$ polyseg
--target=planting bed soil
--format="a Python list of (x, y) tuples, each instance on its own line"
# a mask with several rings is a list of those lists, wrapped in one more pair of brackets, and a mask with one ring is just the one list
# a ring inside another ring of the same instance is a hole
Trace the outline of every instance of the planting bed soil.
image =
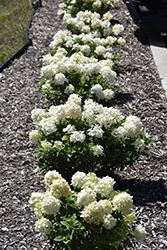
[[(31, 119), (31, 112), (35, 107), (40, 108), (45, 108), (44, 98), (38, 89), (37, 84), (40, 79), (40, 72), (42, 65), (41, 57), (49, 52), (49, 45), (52, 40), (53, 35), (59, 30), (65, 27), (63, 23), (57, 15), (58, 5), (61, 1), (49, 0), (42, 0), (43, 7), (37, 9), (36, 13), (33, 18), (32, 25), (29, 33), (33, 46), (29, 47), (27, 53), (23, 55), (18, 59), (14, 60), (11, 65), (0, 74), (0, 103), (1, 107), (0, 112), (0, 160), (1, 164), (0, 171), (0, 218), (0, 249), (5, 250), (27, 249), (38, 250), (45, 250), (49, 249), (49, 245), (44, 237), (40, 233), (36, 232), (34, 224), (36, 220), (34, 213), (32, 212), (28, 201), (32, 192), (45, 191), (43, 179), (44, 174), (38, 172), (36, 167), (37, 159), (33, 154), (35, 147), (29, 140), (29, 132), (35, 128)], [(149, 146), (149, 157), (143, 157), (131, 167), (127, 166), (123, 171), (116, 170), (113, 175), (108, 171), (108, 175), (115, 178), (116, 182), (115, 189), (123, 190), (128, 189), (134, 200), (134, 207), (136, 210), (136, 224), (140, 224), (145, 227), (147, 234), (146, 240), (138, 245), (136, 249), (167, 249), (167, 223), (166, 219), (167, 203), (166, 197), (167, 191), (167, 126), (167, 112), (166, 107), (167, 101), (153, 58), (148, 42), (146, 33), (138, 28), (133, 22), (125, 4), (121, 0), (116, 8), (111, 11), (113, 18), (123, 24), (125, 29), (121, 36), (126, 39), (126, 44), (118, 48), (113, 47), (113, 52), (120, 53), (123, 71), (113, 84), (119, 91), (116, 107), (125, 115), (136, 115), (140, 118), (151, 139), (157, 142)]]

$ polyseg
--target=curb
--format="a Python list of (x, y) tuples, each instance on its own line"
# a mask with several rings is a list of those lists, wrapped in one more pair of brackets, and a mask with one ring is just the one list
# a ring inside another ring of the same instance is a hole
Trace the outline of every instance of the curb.
[(151, 33), (148, 33), (149, 42), (150, 46), (153, 56), (154, 60), (158, 70), (161, 80), (162, 86), (164, 89), (166, 93), (166, 98), (167, 96), (167, 49), (162, 37), (159, 35)]

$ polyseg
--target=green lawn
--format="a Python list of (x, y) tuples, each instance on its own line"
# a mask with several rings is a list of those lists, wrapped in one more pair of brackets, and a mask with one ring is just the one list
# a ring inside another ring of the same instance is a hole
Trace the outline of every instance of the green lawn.
[(25, 32), (31, 17), (33, 13), (33, 9), (31, 4), (31, 0), (0, 0), (0, 53), (0, 64), (4, 62), (8, 59), (20, 49), (24, 44), (24, 42)]

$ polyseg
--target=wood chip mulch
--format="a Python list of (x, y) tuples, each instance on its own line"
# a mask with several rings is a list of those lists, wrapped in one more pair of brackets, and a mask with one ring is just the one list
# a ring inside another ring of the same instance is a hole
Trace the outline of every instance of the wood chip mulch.
[[(32, 25), (28, 36), (32, 38), (33, 46), (29, 47), (27, 53), (23, 55), (18, 59), (14, 60), (11, 65), (0, 74), (0, 158), (1, 165), (0, 168), (0, 241), (0, 249), (5, 250), (22, 250), (26, 249), (41, 250), (45, 250), (49, 249), (46, 239), (34, 229), (35, 215), (31, 210), (28, 201), (32, 192), (40, 191), (44, 191), (43, 173), (37, 172), (36, 164), (37, 160), (33, 154), (35, 147), (29, 140), (29, 133), (34, 127), (30, 115), (31, 111), (36, 107), (40, 108), (44, 108), (44, 98), (39, 91), (36, 84), (40, 81), (41, 57), (49, 52), (49, 44), (52, 40), (53, 35), (60, 29), (64, 29), (64, 25), (57, 15), (58, 5), (60, 1), (50, 0), (42, 0), (43, 7), (39, 8), (33, 18)], [(123, 67), (123, 71), (114, 83), (114, 85), (120, 92), (117, 98), (116, 106), (126, 115), (136, 115), (142, 120), (143, 124), (151, 139), (158, 141), (149, 146), (149, 157), (143, 157), (131, 167), (127, 167), (122, 171), (117, 170), (112, 175), (117, 182), (115, 188), (122, 190), (129, 189), (130, 194), (133, 195), (137, 218), (135, 224), (142, 224), (145, 228), (147, 232), (147, 237), (145, 241), (138, 245), (136, 249), (167, 249), (167, 222), (166, 218), (167, 202), (166, 198), (167, 190), (167, 114), (166, 106), (167, 101), (148, 42), (147, 35), (134, 24), (124, 3), (120, 0), (116, 8), (111, 11), (115, 19), (124, 25), (125, 29), (122, 35), (126, 40), (125, 46), (118, 48), (113, 48), (113, 52), (120, 53)]]

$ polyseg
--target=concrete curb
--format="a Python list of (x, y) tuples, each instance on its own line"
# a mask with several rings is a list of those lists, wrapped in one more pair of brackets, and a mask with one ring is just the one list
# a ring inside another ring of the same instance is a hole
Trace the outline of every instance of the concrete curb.
[(153, 56), (154, 60), (158, 70), (161, 80), (162, 86), (164, 89), (166, 93), (166, 98), (167, 96), (167, 49), (165, 44), (161, 36), (156, 34), (148, 33), (148, 35), (150, 46)]

